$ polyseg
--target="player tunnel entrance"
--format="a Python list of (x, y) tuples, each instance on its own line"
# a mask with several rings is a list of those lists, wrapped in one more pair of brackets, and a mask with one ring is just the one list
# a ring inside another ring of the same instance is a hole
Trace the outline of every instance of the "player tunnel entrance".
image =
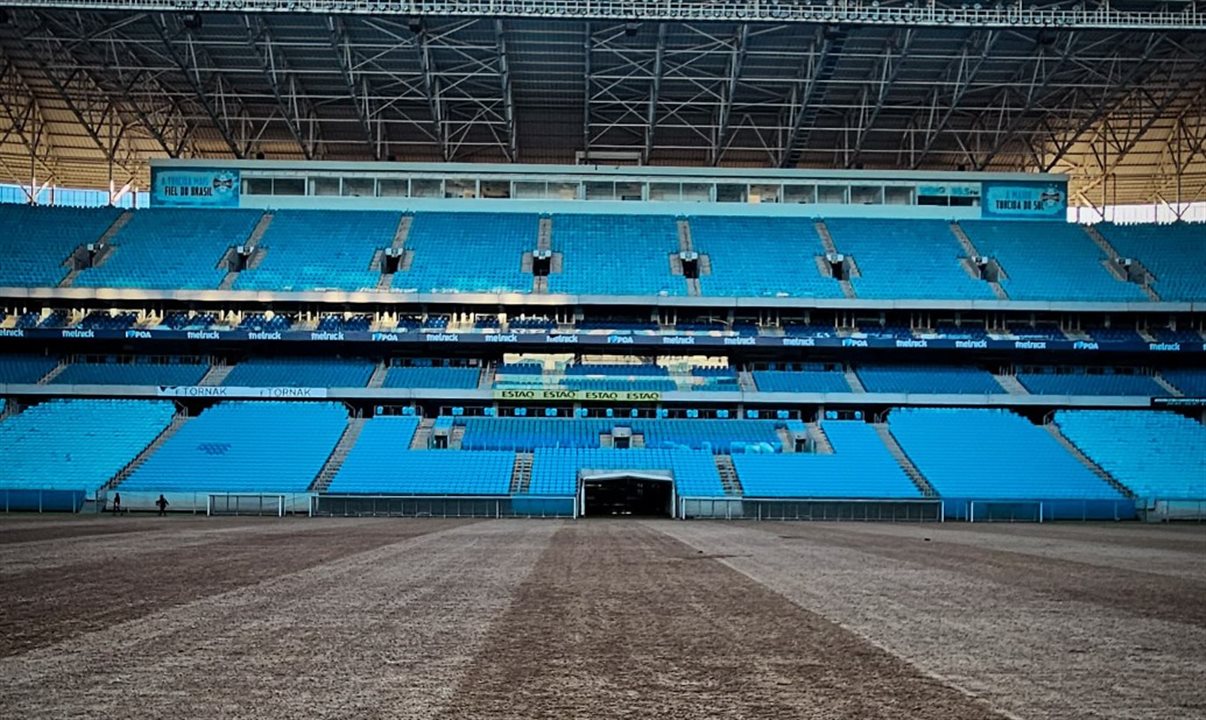
[(593, 471), (584, 469), (579, 475), (579, 514), (583, 517), (674, 517), (675, 495), (673, 477), (669, 471), (622, 470)]

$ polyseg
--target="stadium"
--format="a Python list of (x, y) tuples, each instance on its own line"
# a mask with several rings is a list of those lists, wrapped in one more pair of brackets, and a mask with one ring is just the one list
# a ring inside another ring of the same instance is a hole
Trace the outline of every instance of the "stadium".
[(957, 2), (741, 0), (33, 0), (0, 4), (0, 715), (25, 718), (140, 717), (1206, 718), (1206, 150), (1206, 14), (1197, 0)]

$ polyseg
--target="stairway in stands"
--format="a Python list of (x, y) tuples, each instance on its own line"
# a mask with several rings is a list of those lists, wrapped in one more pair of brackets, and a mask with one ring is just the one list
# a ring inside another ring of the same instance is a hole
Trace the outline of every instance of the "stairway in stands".
[(1020, 382), (1015, 375), (1003, 373), (994, 373), (993, 377), (1009, 395), (1030, 395), (1029, 391)]
[[(242, 245), (249, 251), (246, 269), (255, 269), (263, 260), (264, 252), (255, 250), (270, 226), (274, 216), (270, 211), (262, 215), (246, 240)], [(219, 285), (219, 290), (227, 290), (232, 289), (241, 271), (229, 271)], [(231, 248), (223, 259), (228, 261), (231, 252), (237, 252), (237, 248)]]
[(218, 361), (211, 365), (204, 375), (198, 382), (198, 386), (211, 387), (221, 386), (233, 368), (233, 365), (229, 365), (224, 362)]
[(1182, 397), (1185, 395), (1182, 391), (1167, 380), (1158, 372), (1154, 372), (1151, 378), (1171, 395), (1175, 397)]
[(129, 477), (156, 452), (175, 434), (186, 424), (190, 418), (187, 414), (176, 413), (169, 423), (152, 442), (107, 482), (99, 489), (103, 491), (116, 488), (122, 482)]
[(806, 424), (810, 440), (811, 439), (814, 452), (821, 454), (834, 454), (834, 449), (827, 435), (818, 422), (810, 422)]
[(887, 423), (874, 423), (873, 426), (890, 453), (905, 473), (911, 479), (923, 496), (928, 497), (936, 497), (937, 493), (932, 486), (904, 451), (892, 433)]
[[(950, 222), (950, 228), (952, 233), (958, 241), (967, 256), (961, 261), (969, 276), (980, 280), (980, 273), (973, 259), (982, 255), (960, 225), (956, 222)], [(1004, 300), (1009, 300), (1007, 292), (999, 282), (989, 281), (989, 285), (997, 299)]]
[[(413, 251), (405, 249), (405, 243), (408, 237), (413, 220), (413, 215), (407, 214), (401, 217), (390, 246), (391, 251), (402, 253), (397, 266), (397, 272), (404, 272), (409, 270), (413, 261)], [(377, 289), (381, 291), (388, 291), (391, 287), (395, 273), (382, 273), (378, 280)], [(373, 262), (373, 267), (379, 268), (383, 266), (381, 257), (383, 253), (379, 251)]]
[(361, 417), (354, 417), (349, 419), (347, 424), (332, 452), (317, 475), (309, 488), (309, 492), (325, 492), (343, 464), (363, 430), (366, 419)]
[(434, 418), (423, 418), (418, 426), (409, 446), (409, 450), (428, 450), (430, 447), (430, 442), (433, 431), (435, 420)]
[(388, 365), (383, 362), (377, 364), (374, 368), (373, 372), (367, 384), (367, 388), (373, 389), (378, 388), (382, 388), (388, 373)]
[[(133, 217), (133, 211), (127, 210), (119, 215), (100, 238), (96, 241), (97, 253), (92, 259), (92, 267), (101, 267), (113, 252), (112, 240), (118, 233)], [(74, 268), (72, 262), (74, 254), (63, 263), (71, 266), (68, 272), (58, 284), (59, 287), (71, 287), (78, 276), (83, 270)]]
[(513, 466), (509, 493), (513, 494), (525, 494), (529, 492), (531, 480), (533, 460), (534, 458), (533, 453), (527, 452), (516, 452)]
[(56, 377), (66, 369), (69, 363), (65, 360), (60, 360), (58, 364), (45, 375), (38, 380), (36, 384), (41, 385), (47, 385)]
[(722, 483), (726, 496), (741, 497), (744, 493), (743, 488), (737, 475), (733, 461), (730, 455), (722, 454), (717, 454), (714, 457), (716, 467)]
[[(1132, 282), (1128, 273), (1128, 269), (1122, 266), (1117, 261), (1124, 258), (1105, 237), (1093, 226), (1083, 224), (1082, 228), (1089, 237), (1107, 257), (1103, 264), (1113, 277), (1122, 282)], [(1151, 301), (1158, 303), (1161, 299), (1151, 283), (1155, 278), (1139, 259), (1131, 258), (1131, 267), (1129, 271), (1135, 273), (1136, 277), (1143, 278), (1142, 282), (1135, 283), (1142, 289)]]
[[(827, 226), (823, 220), (817, 220), (813, 225), (821, 241), (827, 257), (841, 254), (837, 247)], [(852, 299), (857, 297), (852, 283), (848, 280), (838, 280), (844, 296)], [(822, 274), (828, 277), (832, 277), (832, 272), (829, 268), (827, 260), (818, 257), (818, 268)]]
[(1092, 472), (1127, 498), (1135, 498), (1136, 494), (1116, 479), (1103, 468), (1085, 454), (1068, 438), (1062, 432), (1058, 425), (1053, 422), (1048, 422), (1042, 426), (1060, 445)]
[(844, 370), (844, 376), (846, 381), (851, 388), (851, 392), (858, 393), (865, 393), (866, 391), (853, 366), (847, 365)]

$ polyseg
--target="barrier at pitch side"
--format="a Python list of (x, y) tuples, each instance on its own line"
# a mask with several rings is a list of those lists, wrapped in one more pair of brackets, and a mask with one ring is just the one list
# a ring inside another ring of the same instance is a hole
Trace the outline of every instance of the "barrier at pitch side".
[(894, 522), (941, 522), (943, 518), (943, 502), (937, 499), (860, 499), (811, 498), (683, 497), (679, 499), (679, 517), (688, 519), (831, 521)]

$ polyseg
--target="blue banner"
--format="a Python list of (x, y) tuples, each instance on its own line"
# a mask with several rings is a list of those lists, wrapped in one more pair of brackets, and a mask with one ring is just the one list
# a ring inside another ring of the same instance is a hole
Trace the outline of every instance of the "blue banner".
[(1066, 220), (1068, 203), (1066, 182), (985, 182), (983, 186), (982, 213), (983, 218), (1012, 219)]
[(238, 208), (241, 186), (240, 172), (235, 169), (209, 168), (171, 169), (156, 169), (152, 168), (151, 207), (179, 207)]

